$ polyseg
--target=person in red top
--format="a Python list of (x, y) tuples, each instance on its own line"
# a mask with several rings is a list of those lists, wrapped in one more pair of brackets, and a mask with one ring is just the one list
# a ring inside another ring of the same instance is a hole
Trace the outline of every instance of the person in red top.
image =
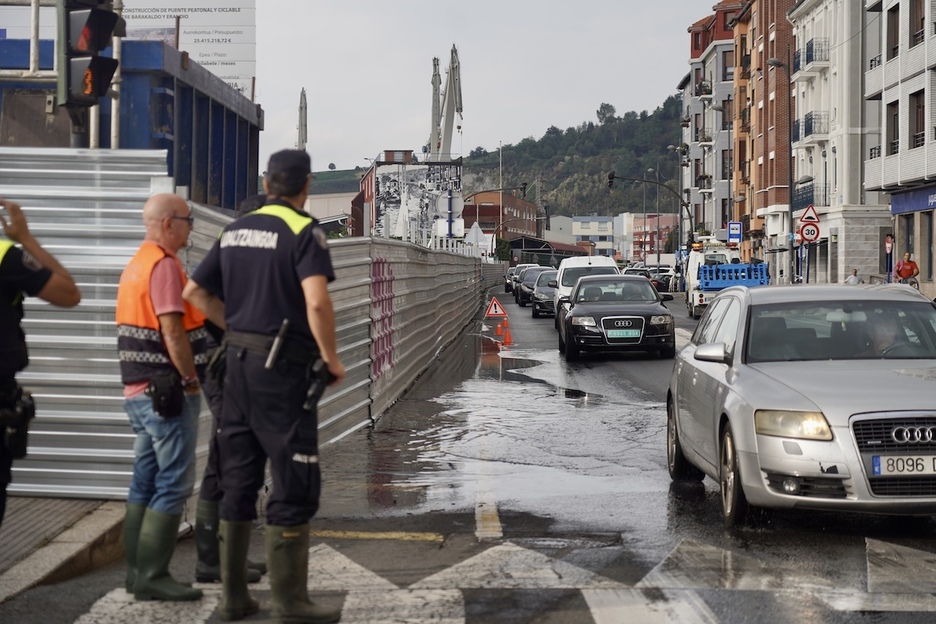
[(915, 282), (919, 272), (918, 264), (911, 260), (911, 252), (906, 252), (902, 260), (897, 263), (894, 269), (894, 276), (896, 281), (907, 284)]
[[(181, 298), (187, 278), (177, 253), (186, 246), (194, 221), (190, 205), (181, 197), (167, 192), (150, 196), (141, 211), (146, 232), (143, 242), (120, 276), (116, 306), (117, 340), (126, 411), (135, 436), (133, 472), (129, 487), (124, 524), (124, 544), (127, 563), (126, 588), (139, 600), (197, 600), (203, 591), (178, 583), (169, 573), (168, 566), (176, 544), (183, 506), (193, 490), (195, 479), (195, 452), (200, 404), (200, 380), (207, 362), (205, 316)], [(177, 405), (167, 405), (157, 413), (154, 398), (146, 395), (148, 383), (163, 379), (171, 390), (165, 395), (178, 398)]]

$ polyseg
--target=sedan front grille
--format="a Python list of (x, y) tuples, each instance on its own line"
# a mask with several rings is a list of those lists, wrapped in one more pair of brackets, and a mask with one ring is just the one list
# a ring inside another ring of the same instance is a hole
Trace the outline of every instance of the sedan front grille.
[[(852, 427), (859, 452), (864, 453), (918, 453), (936, 454), (936, 417), (930, 416), (917, 416), (867, 420), (857, 420), (852, 423)], [(920, 441), (912, 443), (902, 443), (895, 440), (893, 435), (894, 429), (904, 427), (923, 431), (932, 430), (932, 439), (927, 441), (924, 435)]]
[(902, 415), (886, 418), (871, 418), (854, 420), (851, 425), (854, 437), (862, 462), (870, 491), (875, 495), (901, 497), (936, 496), (936, 475), (923, 475), (919, 476), (905, 475), (873, 476), (873, 456), (901, 457), (905, 456), (936, 455), (936, 415), (928, 414), (920, 414), (914, 416)]
[[(608, 344), (616, 345), (635, 344), (640, 344), (643, 333), (645, 319), (638, 316), (636, 317), (606, 317), (601, 320), (601, 324), (605, 334)], [(612, 332), (618, 332), (634, 335), (623, 335), (614, 337)]]

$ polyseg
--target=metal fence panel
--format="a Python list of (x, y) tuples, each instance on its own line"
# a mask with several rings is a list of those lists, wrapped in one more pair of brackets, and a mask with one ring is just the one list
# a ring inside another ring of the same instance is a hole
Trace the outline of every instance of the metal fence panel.
[[(38, 411), (31, 430), (28, 458), (16, 462), (11, 493), (76, 497), (124, 499), (131, 474), (133, 436), (124, 413), (115, 335), (115, 300), (120, 273), (143, 239), (142, 205), (153, 192), (170, 190), (165, 151), (0, 148), (0, 195), (22, 204), (33, 233), (71, 272), (82, 290), (82, 303), (74, 309), (60, 309), (33, 298), (27, 299), (24, 323), (30, 354), (30, 366), (17, 377), (36, 397)], [(474, 316), (481, 301), (481, 288), (504, 276), (503, 264), (483, 264), (475, 258), (394, 241), (357, 238), (329, 242), (337, 279), (329, 288), (335, 306), (338, 347), (349, 376), (340, 387), (328, 390), (319, 405), (320, 442), (326, 445), (374, 421), (393, 404)], [(188, 270), (193, 271), (231, 216), (205, 206), (192, 205), (196, 217), (190, 245), (178, 255)], [(205, 401), (199, 423), (198, 472), (204, 470), (211, 419)]]

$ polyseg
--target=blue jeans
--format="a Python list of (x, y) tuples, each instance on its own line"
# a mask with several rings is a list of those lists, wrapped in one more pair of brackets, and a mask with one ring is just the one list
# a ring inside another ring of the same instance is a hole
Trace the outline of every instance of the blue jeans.
[(135, 432), (133, 473), (127, 501), (131, 504), (139, 504), (166, 514), (180, 514), (187, 498), (192, 494), (195, 481), (195, 452), (201, 399), (200, 394), (186, 394), (182, 416), (166, 419), (161, 417), (153, 411), (151, 399), (144, 394), (125, 400), (124, 407), (129, 417), (131, 428)]

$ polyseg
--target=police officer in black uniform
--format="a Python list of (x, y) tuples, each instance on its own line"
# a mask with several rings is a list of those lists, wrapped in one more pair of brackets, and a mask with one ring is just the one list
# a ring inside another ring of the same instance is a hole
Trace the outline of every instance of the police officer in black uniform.
[(309, 400), (309, 388), (326, 375), (336, 385), (346, 375), (337, 353), (334, 313), (327, 286), (334, 276), (326, 235), (303, 209), (311, 181), (311, 161), (306, 151), (284, 150), (271, 155), (263, 182), (268, 204), (228, 225), (187, 284), (183, 296), (226, 332), (226, 367), (221, 422), (217, 434), (222, 498), (219, 509), (222, 597), (219, 610), (222, 620), (240, 619), (257, 611), (257, 603), (248, 594), (246, 558), (258, 494), (263, 484), (265, 463), (269, 458), (273, 487), (267, 503), (265, 537), (272, 598), (272, 614), (275, 620), (299, 623), (327, 623), (339, 621), (341, 612), (308, 600), (309, 522), (317, 511), (321, 480), (318, 462), (316, 396)]
[(13, 201), (0, 199), (0, 223), (8, 240), (0, 239), (0, 525), (5, 512), (8, 486), (12, 478), (12, 462), (25, 456), (27, 443), (26, 437), (29, 420), (34, 416), (35, 410), (31, 397), (15, 380), (15, 375), (28, 365), (27, 344), (20, 324), (23, 317), (23, 295), (36, 296), (52, 304), (71, 308), (80, 302), (80, 292), (70, 274), (33, 237), (19, 205)]

